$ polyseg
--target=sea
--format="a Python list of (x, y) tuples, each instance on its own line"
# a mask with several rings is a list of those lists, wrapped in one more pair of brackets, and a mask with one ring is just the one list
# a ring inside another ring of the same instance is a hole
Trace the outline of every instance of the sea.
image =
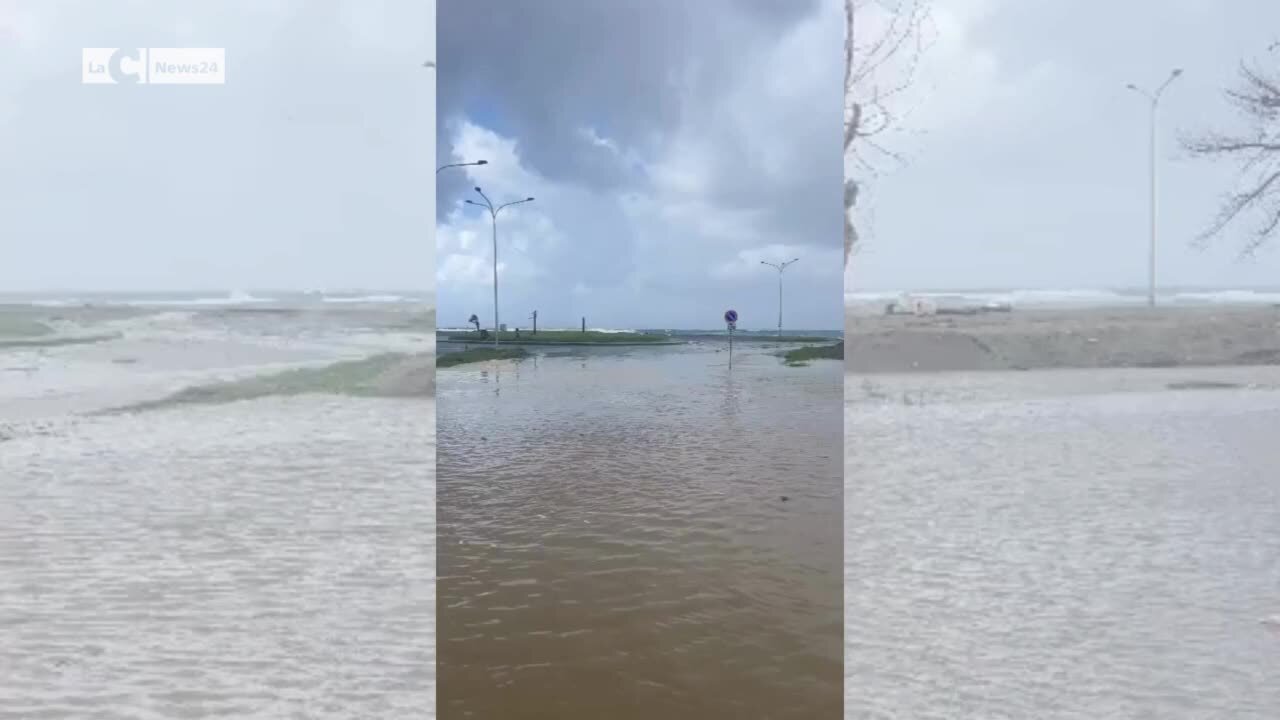
[[(1045, 289), (994, 288), (990, 289), (937, 290), (874, 290), (846, 291), (844, 298), (847, 314), (881, 314), (886, 305), (907, 296), (933, 299), (939, 303), (963, 306), (1003, 305), (1015, 310), (1059, 310), (1136, 307), (1147, 305), (1149, 297), (1147, 289), (1073, 288)], [(1174, 287), (1157, 290), (1157, 303), (1163, 307), (1195, 307), (1229, 305), (1257, 306), (1280, 305), (1280, 287), (1246, 288)]]
[(531, 347), (529, 359), (461, 365), (438, 372), (439, 705), (441, 718), (556, 718), (562, 720), (681, 718), (839, 719), (842, 715), (841, 430), (842, 364), (828, 359), (789, 367), (780, 355), (791, 346), (763, 340), (736, 345), (731, 368), (724, 338), (692, 339), (684, 345), (652, 347)]
[(434, 315), (431, 295), (407, 293), (188, 293), (0, 296), (0, 717), (11, 718), (273, 718), (430, 717), (434, 715), (435, 508)]
[(845, 716), (849, 718), (986, 719), (1225, 718), (1264, 720), (1280, 716), (1280, 688), (1275, 671), (1280, 653), (1280, 485), (1277, 481), (1276, 435), (1280, 425), (1280, 367), (1090, 370), (845, 376), (844, 424)]

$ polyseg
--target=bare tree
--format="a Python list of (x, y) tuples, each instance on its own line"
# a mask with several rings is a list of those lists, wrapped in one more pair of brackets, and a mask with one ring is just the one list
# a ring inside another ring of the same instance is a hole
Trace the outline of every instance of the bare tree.
[[(879, 161), (885, 158), (900, 159), (897, 154), (881, 142), (881, 136), (899, 127), (904, 114), (899, 108), (898, 98), (911, 86), (926, 45), (925, 32), (930, 16), (928, 0), (845, 0), (846, 31), (844, 88), (845, 100), (844, 151), (846, 158), (852, 159), (861, 173), (874, 175)], [(851, 217), (861, 191), (858, 177), (846, 177), (844, 191), (845, 213), (845, 265), (858, 246), (858, 233)], [(860, 37), (855, 31), (855, 23), (859, 18), (870, 19), (871, 11), (877, 11), (871, 38)]]
[[(1246, 127), (1236, 133), (1210, 132), (1184, 140), (1184, 147), (1194, 155), (1212, 159), (1224, 159), (1238, 165), (1239, 175), (1236, 188), (1227, 194), (1216, 218), (1198, 238), (1198, 244), (1205, 245), (1251, 215), (1256, 218), (1241, 251), (1247, 257), (1274, 238), (1280, 228), (1280, 69), (1264, 70), (1260, 63), (1240, 65), (1238, 86), (1225, 91), (1225, 96), (1246, 122)], [(1280, 50), (1280, 41), (1271, 45), (1268, 51)]]

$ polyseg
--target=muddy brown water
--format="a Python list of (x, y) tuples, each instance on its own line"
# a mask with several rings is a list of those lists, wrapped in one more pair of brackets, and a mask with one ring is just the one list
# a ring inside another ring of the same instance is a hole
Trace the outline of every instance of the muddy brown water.
[(832, 361), (788, 368), (766, 347), (736, 352), (732, 372), (715, 344), (561, 354), (442, 370), (438, 377), (438, 705), (441, 718), (841, 718), (841, 364)]

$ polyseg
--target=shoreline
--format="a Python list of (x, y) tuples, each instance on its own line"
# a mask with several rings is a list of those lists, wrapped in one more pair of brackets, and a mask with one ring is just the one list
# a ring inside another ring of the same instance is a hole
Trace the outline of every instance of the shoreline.
[(1280, 307), (1221, 307), (1105, 308), (1062, 310), (1029, 310), (975, 315), (885, 316), (845, 314), (845, 372), (866, 374), (1071, 369), (1280, 366)]

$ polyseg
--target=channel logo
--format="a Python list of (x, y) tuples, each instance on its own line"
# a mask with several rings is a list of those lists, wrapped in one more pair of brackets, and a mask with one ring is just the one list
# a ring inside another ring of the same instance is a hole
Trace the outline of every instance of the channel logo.
[(187, 85), (226, 84), (225, 48), (82, 48), (82, 84), (182, 84)]

